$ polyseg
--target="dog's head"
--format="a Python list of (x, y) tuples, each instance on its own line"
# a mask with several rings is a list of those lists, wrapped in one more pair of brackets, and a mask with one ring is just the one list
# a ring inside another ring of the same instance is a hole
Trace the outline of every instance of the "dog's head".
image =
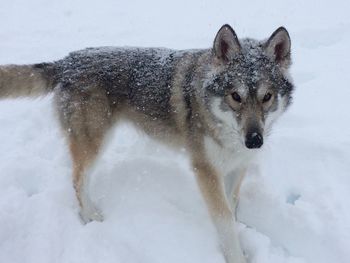
[(293, 86), (288, 74), (288, 70), (291, 64), (291, 43), (289, 35), (286, 29), (281, 27), (274, 32), (268, 40), (262, 41), (247, 39), (239, 40), (234, 31), (229, 25), (224, 25), (218, 32), (215, 38), (213, 47), (209, 73), (204, 84), (205, 96), (207, 100), (207, 106), (218, 125), (225, 127), (225, 133), (229, 133), (250, 149), (263, 146), (264, 138), (269, 132), (274, 121), (290, 105)]

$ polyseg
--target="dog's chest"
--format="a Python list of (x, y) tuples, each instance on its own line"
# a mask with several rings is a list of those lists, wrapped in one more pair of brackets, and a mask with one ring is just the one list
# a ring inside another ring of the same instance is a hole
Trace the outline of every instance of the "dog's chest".
[(219, 144), (210, 137), (205, 137), (204, 143), (206, 155), (209, 161), (214, 168), (224, 176), (229, 174), (231, 172), (239, 170), (243, 168), (246, 168), (253, 159), (255, 155), (255, 151), (247, 150), (239, 146), (235, 148), (231, 147), (225, 147)]

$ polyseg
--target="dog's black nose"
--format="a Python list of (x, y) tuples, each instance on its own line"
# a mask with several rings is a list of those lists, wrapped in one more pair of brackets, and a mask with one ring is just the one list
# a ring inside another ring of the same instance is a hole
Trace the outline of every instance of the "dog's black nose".
[(261, 134), (257, 132), (251, 132), (253, 133), (248, 133), (246, 136), (245, 143), (246, 147), (250, 149), (259, 148), (263, 145), (263, 138)]

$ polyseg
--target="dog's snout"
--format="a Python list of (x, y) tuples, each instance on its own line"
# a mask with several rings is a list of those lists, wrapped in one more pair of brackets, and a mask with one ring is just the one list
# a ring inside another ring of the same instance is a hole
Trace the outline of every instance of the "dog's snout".
[(259, 148), (263, 145), (263, 136), (258, 132), (251, 132), (246, 135), (245, 143), (246, 147), (250, 149)]

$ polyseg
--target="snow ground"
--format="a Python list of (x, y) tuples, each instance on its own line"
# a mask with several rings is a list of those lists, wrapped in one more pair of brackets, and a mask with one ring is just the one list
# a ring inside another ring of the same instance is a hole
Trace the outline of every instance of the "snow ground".
[[(280, 25), (287, 26), (292, 38), (294, 63), (293, 74), (296, 85), (294, 104), (276, 126), (255, 167), (251, 169), (243, 185), (238, 217), (241, 222), (240, 236), (251, 263), (350, 263), (350, 127), (349, 120), (350, 74), (348, 74), (350, 37), (349, 1), (243, 1), (171, 1), (152, 0), (146, 1), (94, 1), (0, 0), (0, 64), (13, 63), (31, 63), (58, 59), (73, 50), (91, 46), (109, 45), (160, 46), (176, 48), (197, 48), (210, 46), (217, 30), (223, 23), (230, 23), (240, 37), (266, 38)], [(38, 100), (8, 100), (0, 102), (0, 262), (44, 262), (120, 262), (125, 263), (146, 262), (224, 262), (217, 245), (215, 233), (196, 185), (186, 157), (153, 142), (130, 127), (123, 126), (116, 129), (106, 150), (96, 168), (92, 184), (93, 198), (105, 214), (105, 222), (82, 225), (77, 215), (78, 206), (74, 196), (70, 178), (71, 163), (51, 105), (51, 97)]]

